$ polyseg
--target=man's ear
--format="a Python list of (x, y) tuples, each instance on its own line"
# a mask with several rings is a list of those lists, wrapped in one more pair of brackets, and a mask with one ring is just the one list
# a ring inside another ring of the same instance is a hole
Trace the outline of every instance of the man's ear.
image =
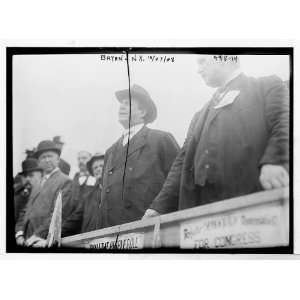
[(147, 112), (147, 110), (143, 108), (141, 110), (141, 114), (143, 118), (146, 116)]

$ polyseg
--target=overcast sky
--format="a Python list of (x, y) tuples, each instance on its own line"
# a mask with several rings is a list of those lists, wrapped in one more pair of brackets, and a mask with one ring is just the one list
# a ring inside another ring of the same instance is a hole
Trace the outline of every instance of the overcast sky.
[[(66, 143), (62, 155), (72, 166), (71, 175), (77, 171), (76, 155), (79, 150), (87, 150), (91, 152), (103, 152), (119, 138), (123, 130), (117, 119), (118, 103), (114, 94), (117, 90), (128, 88), (127, 68), (125, 61), (102, 61), (100, 55), (81, 54), (82, 55), (22, 55), (13, 57), (13, 136), (14, 174), (20, 171), (25, 149), (36, 147), (41, 140), (50, 139), (56, 135), (61, 135)], [(152, 62), (148, 59), (148, 55), (144, 55), (145, 62), (131, 62), (130, 67), (132, 84), (136, 83), (146, 88), (157, 105), (158, 113), (157, 121), (148, 126), (170, 132), (174, 135), (179, 144), (183, 143), (188, 126), (195, 112), (199, 110), (209, 100), (213, 90), (205, 85), (197, 71), (196, 56), (183, 54), (179, 55), (169, 54), (169, 58), (174, 57), (174, 62)], [(289, 63), (288, 56), (268, 56), (246, 55), (241, 57), (241, 66), (244, 73), (255, 77), (276, 74), (284, 80), (289, 79)]]

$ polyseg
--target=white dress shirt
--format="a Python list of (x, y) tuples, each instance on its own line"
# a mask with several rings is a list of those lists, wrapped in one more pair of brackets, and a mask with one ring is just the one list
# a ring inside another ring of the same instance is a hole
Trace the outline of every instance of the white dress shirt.
[(56, 172), (60, 169), (58, 168), (57, 166), (54, 170), (49, 173), (44, 175), (41, 181), (41, 186), (43, 186), (46, 181)]
[[(242, 72), (240, 68), (239, 68), (235, 70), (227, 79), (222, 86), (223, 87), (219, 87), (218, 89), (222, 89), (230, 82), (241, 74)], [(223, 94), (225, 92), (224, 90)]]
[(128, 136), (130, 141), (145, 125), (143, 124), (139, 124), (134, 126), (133, 125), (130, 129), (126, 129), (123, 134), (123, 146), (125, 146), (126, 145), (128, 141)]

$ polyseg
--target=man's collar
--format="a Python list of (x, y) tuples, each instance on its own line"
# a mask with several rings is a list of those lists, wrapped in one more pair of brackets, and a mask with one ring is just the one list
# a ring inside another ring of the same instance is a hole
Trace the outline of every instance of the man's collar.
[(241, 74), (242, 72), (240, 68), (237, 69), (231, 73), (231, 75), (227, 78), (225, 82), (221, 88), (223, 88), (228, 85), (229, 81), (230, 82)]
[(138, 124), (133, 126), (128, 129), (125, 129), (123, 134), (124, 136), (129, 134), (129, 130), (130, 131), (130, 135), (131, 137), (141, 130), (145, 125), (143, 122), (142, 124)]
[(49, 173), (44, 175), (45, 179), (49, 179), (55, 172), (59, 171), (59, 169), (57, 166), (54, 170)]

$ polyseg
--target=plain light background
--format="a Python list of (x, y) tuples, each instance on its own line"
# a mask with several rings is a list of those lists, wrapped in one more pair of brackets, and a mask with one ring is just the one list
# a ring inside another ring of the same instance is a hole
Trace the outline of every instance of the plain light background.
[[(77, 170), (77, 153), (81, 150), (86, 150), (92, 153), (99, 152), (104, 152), (121, 136), (123, 129), (118, 122), (118, 110), (119, 104), (115, 96), (115, 91), (128, 88), (127, 65), (125, 61), (100, 60), (101, 55), (76, 54), (76, 55), (19, 55), (13, 57), (13, 144), (14, 174), (20, 171), (21, 161), (25, 159), (25, 149), (30, 149), (36, 146), (41, 140), (50, 139), (56, 135), (61, 135), (66, 142), (62, 155), (71, 165), (71, 177)], [(179, 54), (175, 55), (167, 54), (169, 58), (174, 57), (174, 62), (151, 62), (144, 53), (145, 62), (130, 61), (131, 84), (136, 83), (146, 88), (157, 105), (158, 115), (157, 120), (148, 126), (167, 131), (173, 134), (180, 145), (182, 145), (190, 122), (194, 114), (209, 100), (214, 89), (207, 87), (197, 71), (196, 55)], [(241, 55), (241, 70), (248, 75), (257, 77), (275, 74), (285, 80), (289, 79), (289, 57), (276, 55)], [(160, 58), (166, 55), (155, 54)]]

